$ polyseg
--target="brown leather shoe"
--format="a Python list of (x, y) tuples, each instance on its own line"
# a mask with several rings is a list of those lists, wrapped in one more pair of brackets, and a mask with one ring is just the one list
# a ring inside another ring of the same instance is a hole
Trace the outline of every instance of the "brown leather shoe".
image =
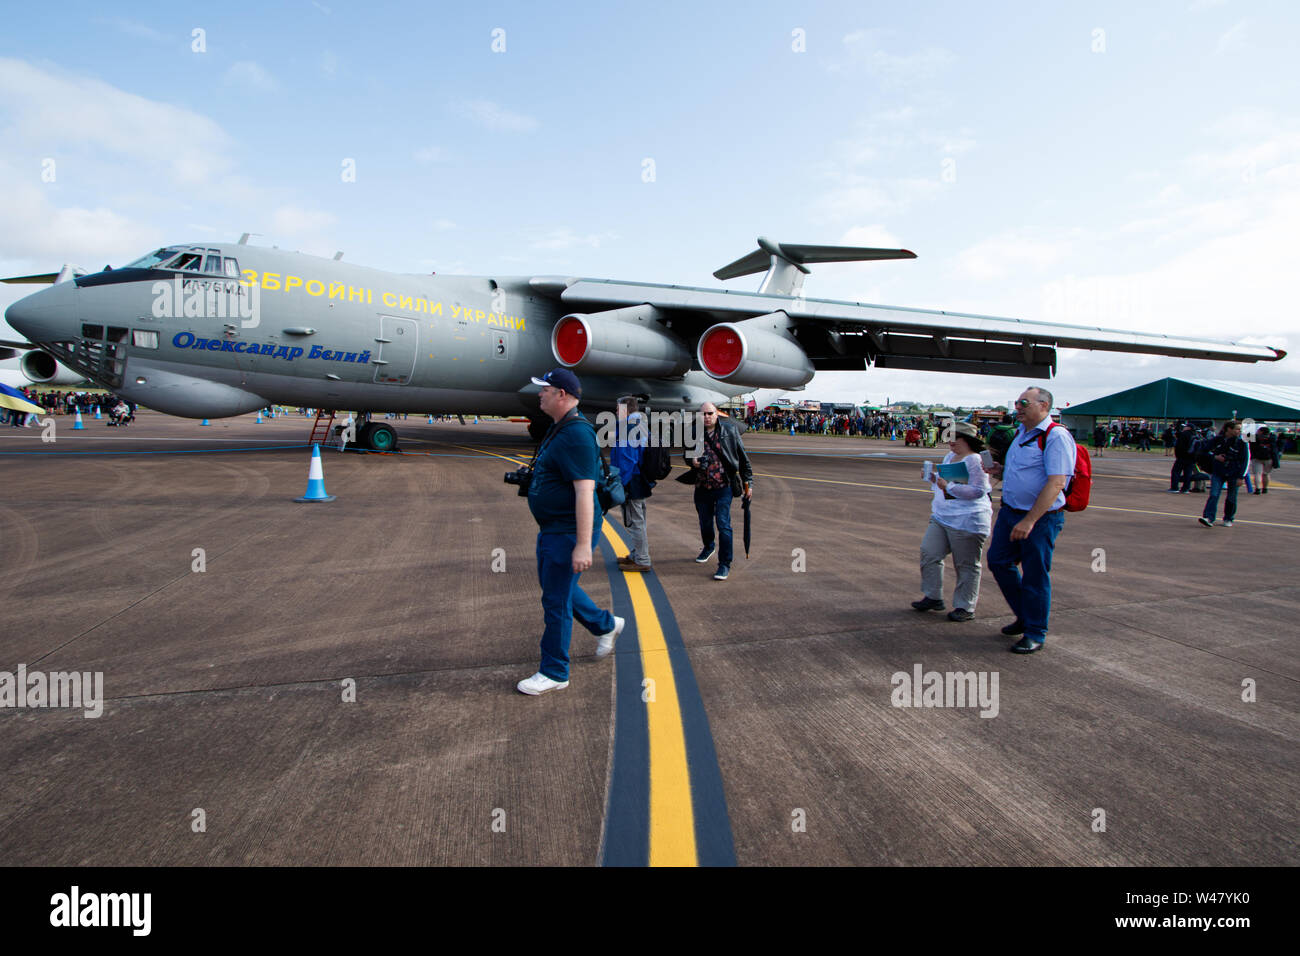
[(647, 572), (651, 570), (651, 565), (646, 565), (638, 564), (634, 562), (630, 562), (625, 564), (620, 564), (620, 569), (626, 572)]

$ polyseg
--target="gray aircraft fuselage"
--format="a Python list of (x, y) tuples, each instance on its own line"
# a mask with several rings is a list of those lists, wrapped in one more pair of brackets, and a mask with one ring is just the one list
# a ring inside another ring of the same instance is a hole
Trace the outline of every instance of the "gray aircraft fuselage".
[[(238, 244), (207, 243), (169, 246), (168, 251), (194, 254), (193, 264), (181, 269), (172, 256), (131, 265), (62, 282), (11, 305), (5, 316), (13, 327), (64, 362), (130, 401), (177, 416), (215, 418), (242, 414), (273, 403), (331, 409), (436, 413), (526, 414), (538, 418), (537, 389), (528, 380), (558, 365), (551, 348), (551, 328), (569, 310), (526, 277), (502, 278), (400, 274), (298, 253)], [(648, 395), (656, 408), (671, 410), (724, 401), (744, 391), (692, 370), (678, 380), (583, 376), (583, 405), (609, 408), (623, 394)]]

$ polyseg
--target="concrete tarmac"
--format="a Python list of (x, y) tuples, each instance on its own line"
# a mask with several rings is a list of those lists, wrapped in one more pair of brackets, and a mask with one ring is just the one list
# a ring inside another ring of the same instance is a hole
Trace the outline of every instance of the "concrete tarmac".
[[(309, 420), (294, 416), (199, 423), (143, 412), (129, 429), (58, 418), (56, 442), (42, 443), (39, 429), (0, 428), (0, 671), (103, 672), (105, 704), (98, 719), (71, 708), (0, 707), (0, 860), (15, 865), (595, 865), (616, 803), (640, 796), (610, 785), (620, 696), (643, 692), (615, 682), (616, 658), (593, 658), (594, 638), (575, 627), (571, 687), (536, 699), (515, 693), (514, 683), (536, 671), (541, 619), (531, 516), (501, 475), (532, 450), (521, 424), (396, 422), (405, 456), (323, 453), (328, 504), (295, 504), (307, 485)], [(909, 608), (920, 595), (918, 553), (930, 506), (918, 462), (937, 453), (873, 440), (748, 434), (757, 476), (750, 558), (740, 546), (741, 506), (734, 506), (737, 558), (727, 583), (693, 561), (701, 543), (690, 488), (667, 479), (649, 501), (651, 556), (707, 716), (736, 863), (743, 865), (1296, 865), (1300, 666), (1294, 624), (1300, 605), (1300, 513), (1287, 462), (1268, 496), (1242, 496), (1234, 528), (1197, 524), (1204, 495), (1167, 495), (1169, 458), (1118, 452), (1097, 460), (1092, 508), (1068, 517), (1054, 556), (1051, 634), (1040, 654), (1013, 656), (998, 629), (1012, 619), (987, 569), (974, 621), (959, 624)], [(894, 707), (894, 676), (921, 670), (999, 675), (996, 717), (972, 707)], [(599, 559), (581, 584), (605, 608), (627, 592)]]

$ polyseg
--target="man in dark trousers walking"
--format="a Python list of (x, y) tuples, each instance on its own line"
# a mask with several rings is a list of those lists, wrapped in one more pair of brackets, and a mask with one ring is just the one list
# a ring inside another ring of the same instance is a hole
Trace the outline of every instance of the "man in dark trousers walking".
[(1043, 388), (1029, 387), (1014, 404), (1020, 425), (1006, 452), (1004, 465), (994, 465), (988, 473), (1003, 480), (1000, 506), (987, 551), (987, 563), (1017, 620), (1002, 629), (1003, 635), (1024, 635), (1010, 650), (1020, 654), (1031, 654), (1042, 648), (1047, 633), (1051, 598), (1050, 568), (1055, 541), (1064, 524), (1065, 489), (1075, 470), (1076, 444), (1067, 428), (1055, 425), (1050, 416), (1053, 396)]
[(1196, 472), (1194, 448), (1196, 437), (1190, 423), (1185, 423), (1177, 436), (1174, 447), (1175, 462), (1171, 470), (1171, 478), (1170, 493), (1188, 493), (1193, 477)]
[(544, 633), (540, 643), (541, 661), (538, 672), (517, 684), (519, 692), (533, 696), (569, 686), (569, 642), (575, 618), (597, 637), (596, 657), (609, 655), (625, 621), (597, 607), (578, 584), (579, 575), (592, 566), (592, 540), (603, 517), (597, 505), (595, 486), (601, 474), (600, 455), (595, 430), (577, 410), (581, 393), (580, 381), (571, 371), (561, 368), (531, 382), (541, 386), (540, 407), (554, 421), (535, 458), (527, 493), (529, 508), (539, 526), (536, 553), (544, 616)]
[(1249, 450), (1241, 436), (1241, 422), (1235, 419), (1227, 421), (1219, 434), (1210, 443), (1206, 452), (1214, 462), (1210, 491), (1202, 517), (1198, 519), (1204, 527), (1214, 526), (1220, 494), (1226, 486), (1227, 494), (1222, 523), (1224, 527), (1232, 527), (1237, 509), (1237, 483), (1244, 476), (1249, 462)]
[[(688, 460), (696, 474), (694, 499), (700, 525), (703, 546), (696, 563), (706, 563), (719, 546), (719, 564), (713, 579), (724, 582), (728, 577), (733, 557), (733, 538), (730, 513), (733, 497), (752, 498), (752, 468), (741, 438), (740, 428), (733, 421), (720, 416), (715, 405), (706, 402), (700, 407), (704, 427), (699, 456)], [(715, 543), (714, 523), (717, 527), (717, 547)]]

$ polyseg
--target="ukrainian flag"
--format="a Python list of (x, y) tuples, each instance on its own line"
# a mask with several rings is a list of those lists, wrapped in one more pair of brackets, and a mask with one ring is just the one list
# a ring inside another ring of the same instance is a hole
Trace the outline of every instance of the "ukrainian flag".
[(0, 407), (21, 412), (41, 415), (45, 413), (45, 409), (31, 402), (19, 391), (0, 382)]

